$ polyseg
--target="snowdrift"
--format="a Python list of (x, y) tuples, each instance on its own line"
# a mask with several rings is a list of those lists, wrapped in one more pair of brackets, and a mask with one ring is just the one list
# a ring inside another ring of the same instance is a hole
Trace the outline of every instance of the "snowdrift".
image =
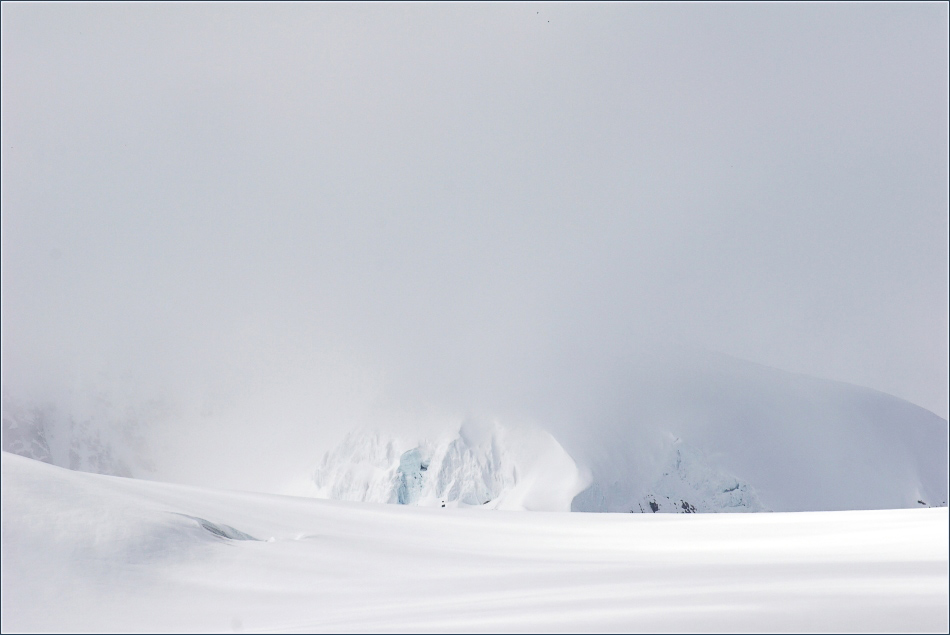
[(238, 631), (327, 632), (710, 632), (721, 631), (946, 632), (948, 627), (947, 509), (735, 515), (483, 513), (472, 507), (436, 508), (343, 502), (213, 490), (71, 471), (3, 452), (2, 461), (2, 583), (0, 587), (0, 628), (5, 632), (233, 632)]

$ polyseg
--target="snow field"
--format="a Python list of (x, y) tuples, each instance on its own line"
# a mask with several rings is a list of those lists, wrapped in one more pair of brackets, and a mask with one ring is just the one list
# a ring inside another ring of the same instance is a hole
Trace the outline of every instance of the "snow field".
[(4, 631), (70, 630), (87, 631), (498, 631), (946, 631), (948, 627), (948, 509), (756, 514), (632, 514), (526, 513), (343, 502), (204, 489), (74, 472), (3, 452), (2, 457), (2, 627)]

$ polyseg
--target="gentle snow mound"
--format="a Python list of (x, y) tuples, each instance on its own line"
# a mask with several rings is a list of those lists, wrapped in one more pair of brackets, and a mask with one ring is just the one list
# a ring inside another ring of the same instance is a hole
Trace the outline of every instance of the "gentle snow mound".
[(71, 471), (3, 452), (2, 457), (2, 572), (0, 590), (0, 628), (4, 632), (635, 632), (766, 632), (781, 629), (796, 632), (948, 632), (947, 509), (932, 509), (784, 514), (657, 514), (481, 513), (474, 507), (440, 508), (341, 502), (198, 488)]

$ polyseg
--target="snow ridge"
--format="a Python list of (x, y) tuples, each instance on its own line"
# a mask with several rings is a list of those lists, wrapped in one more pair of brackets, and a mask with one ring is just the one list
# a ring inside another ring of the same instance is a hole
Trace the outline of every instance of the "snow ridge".
[(596, 482), (578, 495), (572, 503), (572, 511), (628, 511), (638, 513), (754, 512), (769, 511), (761, 502), (754, 488), (749, 484), (715, 466), (703, 451), (675, 438), (669, 446), (660, 474), (644, 485), (619, 481), (606, 486)]

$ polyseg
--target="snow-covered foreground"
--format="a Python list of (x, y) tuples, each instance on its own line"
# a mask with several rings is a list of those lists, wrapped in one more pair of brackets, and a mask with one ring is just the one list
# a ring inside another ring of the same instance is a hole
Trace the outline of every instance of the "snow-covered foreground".
[(948, 627), (948, 509), (758, 514), (597, 514), (489, 511), (477, 508), (433, 508), (320, 500), (213, 490), (75, 472), (3, 452), (2, 461), (2, 631), (70, 630), (333, 631), (946, 631)]

